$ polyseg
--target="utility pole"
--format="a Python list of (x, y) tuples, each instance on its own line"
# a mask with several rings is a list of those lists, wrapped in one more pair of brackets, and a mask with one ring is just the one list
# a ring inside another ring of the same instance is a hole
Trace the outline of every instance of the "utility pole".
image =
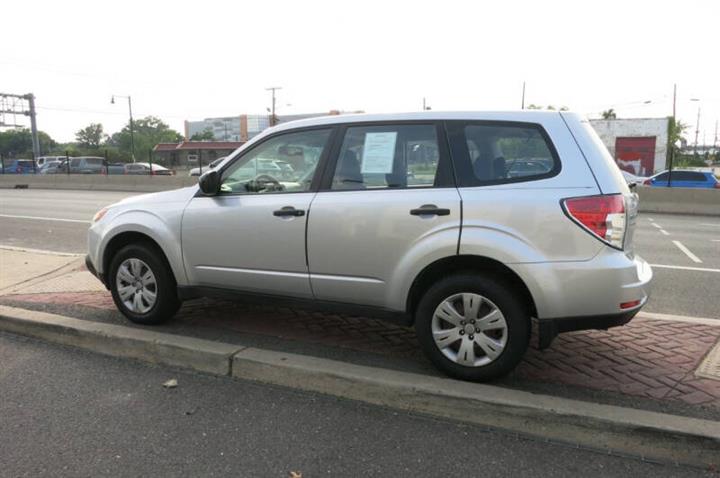
[(524, 110), (525, 106), (525, 97), (526, 87), (526, 83), (527, 82), (523, 81), (522, 94), (521, 109)]
[(675, 147), (673, 139), (674, 135), (677, 130), (676, 111), (677, 89), (677, 84), (674, 82), (673, 89), (672, 119), (672, 131), (670, 131), (669, 145), (670, 149), (669, 154), (669, 161), (668, 182), (667, 186), (671, 188), (672, 172), (674, 157)]
[(265, 91), (271, 91), (271, 109), (270, 126), (275, 126), (277, 123), (277, 118), (275, 114), (276, 106), (276, 90), (282, 89), (282, 87), (268, 87)]
[(427, 98), (423, 97), (423, 103), (422, 107), (423, 111), (426, 111), (431, 110), (431, 107), (426, 105), (426, 99)]

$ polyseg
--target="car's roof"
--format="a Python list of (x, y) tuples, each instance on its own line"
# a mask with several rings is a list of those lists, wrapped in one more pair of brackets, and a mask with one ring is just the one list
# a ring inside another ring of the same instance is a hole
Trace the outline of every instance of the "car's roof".
[[(137, 162), (135, 163), (128, 163), (128, 165), (135, 164), (135, 165), (139, 165), (150, 168), (150, 164), (146, 162)], [(152, 164), (152, 165), (153, 170), (154, 169), (168, 169), (163, 166), (155, 163)]]
[[(536, 110), (516, 110), (514, 111), (429, 111), (398, 113), (366, 114), (346, 114), (317, 117), (282, 123), (266, 131), (273, 132), (303, 127), (322, 125), (388, 121), (446, 120), (488, 120), (530, 122), (539, 122), (552, 116), (557, 117), (560, 111)], [(563, 110), (563, 114), (576, 114)]]
[[(673, 168), (672, 171), (675, 172), (691, 172), (704, 173), (708, 173), (712, 174), (714, 172), (710, 169), (694, 168)], [(665, 173), (666, 173), (670, 170), (665, 170), (655, 174), (657, 175)]]

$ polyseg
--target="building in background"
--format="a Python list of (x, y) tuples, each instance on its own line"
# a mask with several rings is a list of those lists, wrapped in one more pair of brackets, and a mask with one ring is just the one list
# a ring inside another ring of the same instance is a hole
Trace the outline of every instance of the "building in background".
[[(185, 121), (185, 139), (189, 140), (196, 134), (201, 134), (206, 131), (211, 131), (215, 141), (247, 141), (269, 127), (270, 127), (270, 115), (262, 115), (242, 114), (238, 116), (208, 118), (197, 121)], [(337, 110), (332, 110), (325, 113), (315, 113), (288, 115), (277, 115), (278, 123), (323, 116), (345, 114)], [(362, 111), (356, 111), (355, 113), (362, 113)]]
[(649, 176), (655, 173), (666, 169), (669, 118), (628, 118), (624, 119), (591, 119), (590, 123), (597, 133), (621, 169), (639, 176)]

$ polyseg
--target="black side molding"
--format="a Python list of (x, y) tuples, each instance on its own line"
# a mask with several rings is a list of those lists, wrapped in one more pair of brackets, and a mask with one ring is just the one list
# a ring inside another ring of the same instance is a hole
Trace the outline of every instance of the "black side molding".
[(539, 349), (543, 350), (549, 347), (556, 336), (562, 333), (583, 330), (606, 330), (610, 328), (624, 325), (631, 321), (641, 308), (619, 314), (595, 316), (573, 317), (542, 319), (537, 319), (538, 329)]
[(383, 320), (404, 326), (412, 326), (412, 318), (408, 313), (378, 307), (366, 306), (354, 304), (303, 298), (266, 294), (213, 287), (178, 286), (177, 290), (178, 296), (181, 300), (188, 300), (207, 297), (273, 306), (279, 306), (306, 310), (326, 312), (365, 317)]

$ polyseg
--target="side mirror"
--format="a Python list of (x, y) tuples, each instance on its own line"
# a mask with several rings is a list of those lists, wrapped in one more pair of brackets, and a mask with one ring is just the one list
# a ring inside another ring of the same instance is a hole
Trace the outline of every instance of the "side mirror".
[(199, 178), (199, 186), (201, 191), (206, 195), (210, 196), (215, 195), (218, 193), (220, 186), (220, 174), (215, 170), (210, 170), (205, 173)]

